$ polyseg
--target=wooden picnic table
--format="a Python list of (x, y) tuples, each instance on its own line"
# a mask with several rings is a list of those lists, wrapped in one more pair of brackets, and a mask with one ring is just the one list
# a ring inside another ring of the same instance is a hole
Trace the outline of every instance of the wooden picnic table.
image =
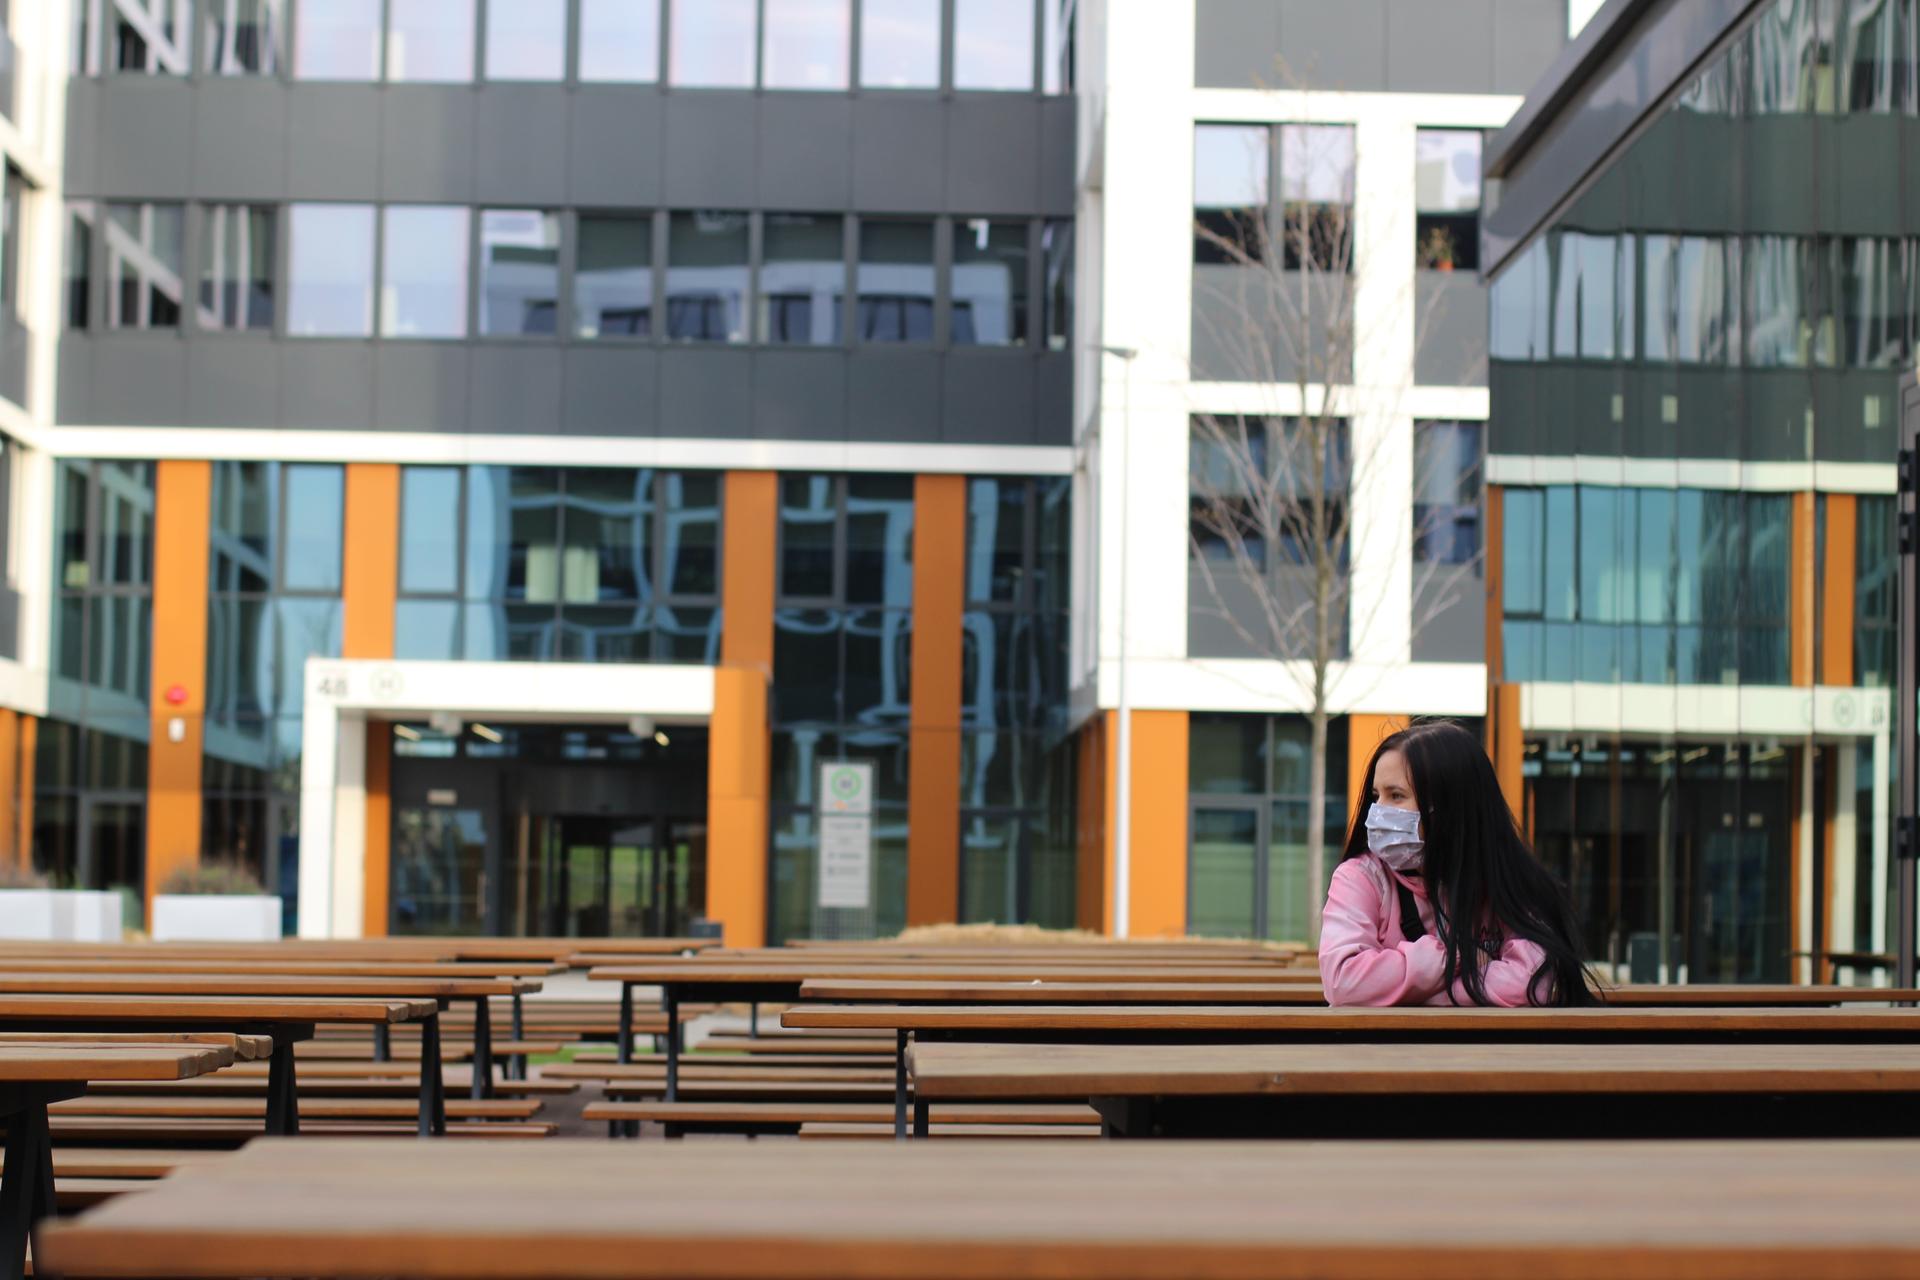
[(68, 1275), (182, 1277), (401, 1277), (410, 1280), (529, 1280), (560, 1275), (606, 1279), (810, 1280), (847, 1275), (894, 1280), (993, 1280), (1016, 1275), (1065, 1280), (1379, 1280), (1737, 1276), (1782, 1280), (1920, 1275), (1920, 1142), (1391, 1143), (953, 1143), (935, 1152), (891, 1144), (698, 1144), (660, 1153), (624, 1144), (413, 1146), (343, 1138), (319, 1145), (262, 1141), (42, 1230), (38, 1248), (48, 1269)]
[(87, 1041), (65, 1038), (43, 1043), (15, 1039), (0, 1044), (0, 1115), (6, 1126), (4, 1171), (0, 1171), (0, 1280), (17, 1280), (23, 1274), (28, 1240), (34, 1226), (53, 1211), (54, 1187), (48, 1105), (81, 1097), (90, 1081), (174, 1081), (192, 1078), (232, 1064), (240, 1047), (235, 1040), (204, 1042), (144, 1042), (128, 1039)]
[(286, 1135), (299, 1132), (295, 1044), (311, 1038), (317, 1023), (376, 1026), (414, 1020), (423, 1021), (423, 1064), (430, 1061), (435, 1069), (420, 1071), (420, 1131), (422, 1136), (445, 1133), (444, 1084), (438, 1058), (438, 1003), (432, 999), (378, 999), (363, 997), (119, 995), (0, 994), (0, 1029), (143, 1035), (150, 1032), (213, 1031), (265, 1037), (271, 1041), (266, 1129), (269, 1134)]
[(973, 1100), (1086, 1101), (1100, 1111), (1110, 1133), (1125, 1136), (1469, 1137), (1589, 1137), (1920, 1136), (1920, 1044), (1779, 1044), (1730, 1041), (1703, 1043), (1489, 1043), (1093, 1044), (915, 1043), (908, 1052), (917, 1114), (931, 1103)]
[(1325, 1005), (1325, 996), (1316, 983), (1293, 982), (1254, 984), (1221, 983), (1071, 982), (1048, 980), (985, 982), (811, 978), (801, 985), (800, 999), (807, 1001), (851, 1002), (876, 1001), (918, 1004), (1225, 1004)]

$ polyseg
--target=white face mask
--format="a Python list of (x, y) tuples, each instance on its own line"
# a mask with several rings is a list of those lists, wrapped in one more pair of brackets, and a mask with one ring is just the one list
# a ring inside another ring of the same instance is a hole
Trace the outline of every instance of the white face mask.
[(1376, 802), (1370, 805), (1366, 821), (1369, 849), (1395, 870), (1404, 873), (1417, 873), (1423, 864), (1424, 842), (1420, 836), (1420, 815), (1417, 811), (1400, 809)]

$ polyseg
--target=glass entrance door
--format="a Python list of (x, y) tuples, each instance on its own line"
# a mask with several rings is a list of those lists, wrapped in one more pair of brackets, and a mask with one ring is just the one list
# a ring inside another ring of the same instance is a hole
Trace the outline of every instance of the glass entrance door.
[(517, 881), (524, 898), (508, 916), (527, 921), (554, 936), (680, 936), (705, 906), (705, 822), (667, 818), (621, 818), (558, 816), (531, 820), (532, 873)]

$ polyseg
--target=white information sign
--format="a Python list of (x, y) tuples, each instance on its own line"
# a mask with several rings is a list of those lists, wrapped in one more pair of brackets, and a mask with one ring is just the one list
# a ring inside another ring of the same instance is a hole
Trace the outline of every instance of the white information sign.
[(818, 905), (824, 908), (867, 909), (871, 904), (873, 767), (870, 763), (834, 762), (820, 766), (820, 837)]

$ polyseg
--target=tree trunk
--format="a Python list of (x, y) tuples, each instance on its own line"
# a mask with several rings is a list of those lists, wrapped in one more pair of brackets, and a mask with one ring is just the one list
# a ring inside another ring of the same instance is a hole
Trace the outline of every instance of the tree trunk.
[(1327, 754), (1329, 717), (1322, 699), (1310, 715), (1311, 732), (1307, 845), (1308, 907), (1308, 942), (1316, 947), (1319, 941), (1323, 887), (1326, 883), (1325, 820), (1327, 798), (1328, 764)]

